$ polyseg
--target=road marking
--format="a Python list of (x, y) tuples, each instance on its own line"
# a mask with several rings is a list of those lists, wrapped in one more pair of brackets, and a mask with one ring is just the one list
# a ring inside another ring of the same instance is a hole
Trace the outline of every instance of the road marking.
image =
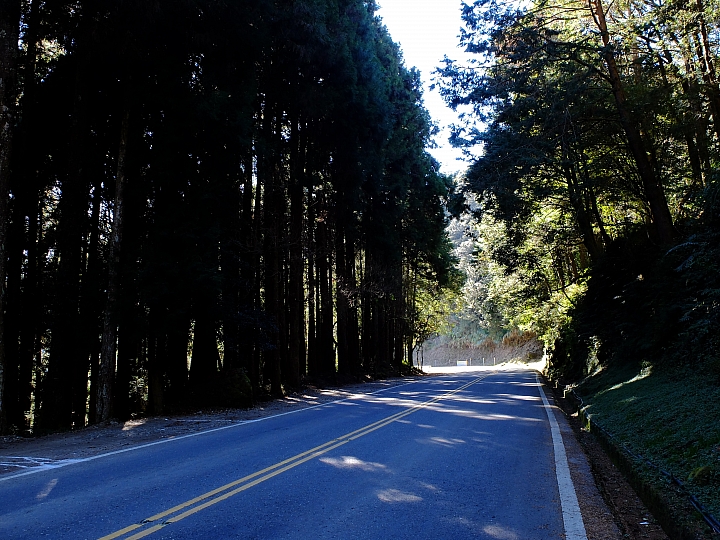
[(83, 458), (60, 460), (51, 460), (47, 458), (13, 457), (13, 459), (39, 460), (44, 462), (36, 467), (23, 472), (5, 476), (0, 476), (0, 482), (8, 481), (13, 479), (73, 465), (88, 462), (107, 457), (125, 453), (195, 437), (272, 419), (300, 412), (336, 404), (351, 400), (358, 396), (364, 396), (373, 395), (419, 382), (422, 378), (418, 378), (409, 382), (381, 389), (374, 392), (355, 394), (349, 397), (338, 400), (332, 401), (264, 417), (240, 422), (228, 425), (152, 442)]
[(557, 421), (547, 399), (541, 381), (536, 373), (536, 379), (541, 397), (550, 423), (554, 452), (556, 474), (559, 491), (566, 540), (587, 540), (586, 532), (573, 483), (571, 478), (564, 445)]
[(196, 497), (150, 517), (100, 538), (99, 540), (113, 540), (138, 530), (124, 540), (136, 540), (150, 535), (173, 523), (177, 522), (265, 481), (350, 442), (375, 431), (426, 407), (460, 392), (488, 377), (492, 373), (488, 373), (469, 382), (455, 389), (422, 403), (401, 411), (294, 456)]

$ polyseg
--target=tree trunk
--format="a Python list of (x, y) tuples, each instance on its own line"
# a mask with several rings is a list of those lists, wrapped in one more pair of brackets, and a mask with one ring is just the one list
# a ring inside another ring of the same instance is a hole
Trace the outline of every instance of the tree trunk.
[(13, 130), (15, 121), (14, 110), (17, 93), (17, 61), (21, 6), (20, 0), (0, 0), (0, 433), (4, 433), (6, 429), (5, 367), (6, 363), (5, 355), (6, 341), (4, 330), (5, 326), (4, 315), (6, 307), (5, 286), (5, 274), (6, 248), (9, 217), (8, 197), (11, 166), (10, 159), (12, 147)]
[[(10, 221), (6, 236), (5, 255), (5, 311), (4, 315), (5, 391), (5, 420), (7, 426), (19, 427), (23, 422), (23, 415), (19, 405), (20, 395), (19, 364), (19, 344), (21, 329), (21, 314), (23, 307), (23, 251), (30, 249), (25, 236), (25, 225), (30, 195), (15, 167), (11, 179), (13, 198), (8, 210)], [(17, 147), (13, 161), (17, 162), (23, 148)]]
[(32, 205), (28, 216), (29, 222), (26, 240), (28, 248), (27, 265), (21, 310), (20, 338), (19, 359), (18, 357), (19, 371), (18, 383), (19, 387), (19, 410), (23, 416), (21, 425), (26, 429), (30, 427), (25, 421), (25, 414), (31, 410), (33, 389), (33, 374), (34, 358), (38, 339), (37, 332), (37, 327), (41, 311), (38, 292), (40, 275), (39, 268), (39, 252), (38, 245), (40, 241), (39, 234), (40, 229), (39, 200), (40, 194), (36, 188), (33, 192)]
[[(251, 352), (251, 358), (249, 359), (250, 369), (249, 375), (254, 391), (258, 391), (261, 383), (261, 350), (259, 334), (261, 330), (257, 315), (262, 308), (260, 287), (261, 279), (260, 254), (262, 249), (262, 231), (264, 211), (263, 204), (265, 187), (263, 186), (260, 171), (258, 171), (254, 197), (254, 213), (252, 222), (251, 249), (250, 265), (248, 271), (250, 276), (249, 293), (251, 300), (250, 307), (253, 321), (250, 329), (252, 333), (251, 339), (254, 346)], [(257, 160), (260, 165), (261, 156), (257, 155)]]
[(720, 139), (720, 90), (717, 79), (709, 37), (704, 15), (704, 8), (702, 0), (696, 0), (696, 6), (695, 15), (698, 26), (699, 37), (693, 36), (696, 40), (697, 57), (702, 71), (702, 76), (706, 88), (716, 134)]
[(18, 369), (17, 389), (18, 395), (17, 414), (13, 423), (22, 428), (26, 433), (30, 428), (30, 424), (26, 419), (32, 407), (34, 357), (38, 341), (37, 328), (41, 315), (38, 292), (40, 275), (39, 266), (40, 219), (40, 191), (38, 177), (34, 166), (37, 158), (33, 154), (33, 137), (38, 131), (36, 125), (37, 119), (35, 72), (36, 68), (38, 15), (40, 2), (34, 0), (30, 6), (30, 12), (25, 15), (26, 26), (24, 40), (27, 45), (24, 61), (24, 72), (22, 108), (22, 122), (17, 137), (18, 152), (14, 158), (14, 183), (21, 187), (26, 201), (23, 219), (27, 217), (27, 230), (23, 237), (24, 248), (27, 252), (26, 268), (19, 314), (19, 344), (17, 361)]
[(304, 268), (302, 255), (303, 217), (304, 210), (303, 191), (300, 172), (303, 167), (301, 160), (301, 152), (297, 121), (293, 121), (290, 141), (292, 145), (291, 151), (290, 208), (289, 257), (288, 280), (288, 354), (287, 371), (284, 375), (288, 384), (292, 389), (300, 386), (301, 364), (301, 352), (304, 348), (304, 306), (303, 283)]
[(353, 238), (346, 238), (345, 247), (346, 284), (350, 302), (348, 306), (347, 327), (347, 335), (348, 361), (350, 372), (355, 375), (359, 375), (361, 364), (360, 337), (357, 297), (358, 293), (355, 271), (355, 248)]
[(349, 355), (349, 340), (348, 336), (349, 326), (349, 312), (348, 283), (346, 259), (346, 251), (344, 243), (344, 235), (339, 224), (336, 231), (336, 244), (335, 248), (336, 256), (336, 289), (337, 333), (337, 353), (338, 373), (344, 375), (349, 375), (352, 371), (351, 361)]
[(578, 180), (576, 164), (572, 161), (566, 148), (563, 148), (564, 158), (563, 168), (568, 188), (568, 194), (571, 205), (575, 212), (576, 221), (586, 247), (593, 262), (597, 262), (602, 252), (601, 248), (596, 241), (591, 219), (590, 219), (581, 194)]
[[(130, 387), (132, 375), (136, 370), (140, 357), (141, 343), (139, 315), (134, 308), (124, 307), (122, 314), (118, 332), (118, 347), (116, 380), (114, 384), (113, 415), (121, 421), (129, 419), (132, 411), (130, 400)], [(130, 294), (130, 290), (126, 290), (125, 294)]]
[(63, 180), (59, 206), (60, 220), (58, 227), (58, 248), (60, 259), (57, 275), (57, 294), (55, 299), (50, 358), (47, 375), (43, 387), (43, 397), (41, 409), (41, 424), (44, 429), (68, 429), (72, 427), (73, 394), (81, 389), (73, 388), (72, 374), (81, 354), (79, 344), (83, 337), (79, 322), (79, 305), (83, 228), (87, 213), (87, 199), (88, 193), (84, 165), (86, 145), (84, 103), (82, 99), (83, 79), (78, 68), (75, 105), (69, 143), (69, 172)]
[(361, 324), (361, 355), (364, 371), (368, 373), (375, 373), (376, 347), (374, 335), (376, 335), (374, 311), (375, 309), (374, 302), (377, 300), (373, 294), (371, 254), (365, 245), (362, 262), (360, 279), (361, 287), (361, 300), (362, 304), (361, 315), (362, 319)]
[[(330, 234), (327, 217), (327, 210), (323, 210), (323, 220), (317, 226), (317, 233), (318, 251), (316, 255), (319, 290), (318, 318), (317, 322), (318, 328), (318, 364), (320, 375), (327, 376), (335, 374), (335, 364), (333, 326), (332, 271)], [(323, 198), (323, 203), (327, 202)], [(324, 208), (325, 204), (320, 207)]]
[(220, 359), (217, 344), (217, 334), (215, 324), (211, 314), (213, 310), (206, 308), (201, 308), (196, 315), (192, 353), (192, 359), (190, 367), (190, 383), (192, 388), (207, 390), (207, 386), (213, 379), (218, 370)]
[(627, 103), (627, 99), (611, 44), (602, 0), (592, 0), (595, 7), (594, 17), (600, 32), (604, 47), (603, 57), (606, 64), (621, 124), (626, 134), (629, 146), (638, 170), (649, 206), (657, 240), (663, 244), (671, 244), (676, 235), (670, 212), (662, 185), (657, 176), (647, 152), (645, 143)]
[(103, 175), (96, 174), (94, 182), (90, 222), (88, 227), (90, 239), (86, 251), (87, 264), (84, 269), (81, 287), (80, 318), (83, 337), (79, 346), (80, 354), (73, 371), (73, 386), (78, 389), (73, 395), (73, 426), (84, 427), (88, 411), (88, 374), (90, 371), (90, 402), (89, 415), (93, 423), (95, 412), (95, 397), (92, 393), (96, 391), (98, 365), (100, 353), (100, 348), (102, 302), (100, 297), (102, 288), (100, 267), (101, 263), (100, 246), (100, 218), (102, 202), (102, 193)]
[[(269, 377), (271, 385), (271, 393), (275, 396), (282, 396), (280, 336), (279, 291), (280, 287), (279, 244), (278, 231), (279, 213), (282, 207), (280, 201), (280, 191), (277, 178), (278, 172), (275, 167), (275, 156), (274, 149), (265, 148), (265, 155), (259, 159), (259, 169), (258, 174), (262, 181), (264, 193), (263, 206), (263, 227), (264, 233), (263, 246), (265, 309), (269, 322), (268, 333), (271, 337), (269, 347), (264, 351), (265, 369), (265, 374)], [(267, 145), (271, 145), (278, 132), (273, 133), (273, 120), (271, 112), (266, 107), (263, 123), (264, 140)]]
[(148, 376), (148, 412), (151, 414), (162, 414), (165, 404), (164, 385), (165, 363), (165, 353), (166, 337), (165, 333), (161, 330), (162, 326), (159, 322), (160, 314), (157, 306), (151, 306), (149, 317), (150, 321), (149, 326), (147, 352)]
[(257, 382), (252, 376), (253, 353), (255, 349), (255, 329), (251, 327), (250, 320), (254, 307), (253, 303), (256, 277), (255, 233), (253, 223), (253, 158), (252, 153), (248, 151), (243, 164), (243, 183), (242, 206), (240, 222), (239, 240), (240, 254), (239, 259), (240, 285), (238, 310), (235, 315), (239, 317), (238, 324), (238, 368), (246, 370), (254, 389)]
[(120, 261), (122, 250), (124, 199), (126, 176), (125, 166), (129, 132), (129, 111), (126, 107), (121, 121), (120, 138), (117, 163), (117, 169), (111, 238), (111, 254), (108, 264), (107, 302), (104, 315), (100, 364), (98, 374), (95, 421), (104, 422), (110, 419), (113, 414), (113, 385), (115, 378), (117, 342), (117, 331), (119, 319), (118, 308), (118, 297), (120, 285)]
[(307, 346), (307, 371), (309, 375), (315, 376), (318, 370), (317, 361), (318, 354), (317, 347), (317, 332), (316, 315), (317, 311), (316, 292), (316, 229), (316, 216), (315, 212), (316, 206), (313, 195), (312, 185), (308, 190), (308, 228), (307, 235), (308, 251), (307, 272), (308, 294), (308, 313)]
[(224, 211), (221, 217), (223, 223), (220, 244), (221, 283), (222, 287), (221, 302), (223, 347), (223, 370), (232, 370), (240, 366), (240, 334), (238, 317), (240, 296), (240, 264), (239, 260), (241, 240), (241, 197), (239, 184), (235, 180), (228, 183)]
[[(165, 365), (166, 381), (166, 397), (165, 402), (172, 405), (182, 404), (185, 398), (188, 386), (188, 354), (189, 332), (191, 323), (188, 311), (183, 307), (177, 307), (166, 322), (167, 334), (166, 361)], [(217, 342), (213, 339), (209, 344), (208, 350), (215, 360), (216, 368), (219, 361), (219, 355), (217, 351)]]

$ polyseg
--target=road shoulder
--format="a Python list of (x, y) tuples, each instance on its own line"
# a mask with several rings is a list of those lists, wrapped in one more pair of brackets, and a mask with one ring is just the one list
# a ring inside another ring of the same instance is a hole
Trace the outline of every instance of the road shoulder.
[(579, 419), (569, 404), (546, 385), (546, 394), (551, 403), (555, 404), (554, 408), (565, 446), (573, 482), (575, 486), (589, 540), (609, 540), (619, 538), (638, 540), (668, 540), (667, 536), (621, 473), (615, 466), (592, 434), (582, 429)]
[(250, 409), (207, 410), (185, 415), (173, 415), (132, 419), (125, 422), (110, 422), (85, 428), (80, 430), (29, 438), (13, 436), (0, 437), (0, 479), (34, 469), (47, 469), (74, 461), (130, 449), (141, 446), (175, 439), (253, 421), (346, 399), (355, 394), (379, 392), (412, 381), (415, 377), (404, 377), (325, 389), (309, 387), (280, 399), (262, 403)]

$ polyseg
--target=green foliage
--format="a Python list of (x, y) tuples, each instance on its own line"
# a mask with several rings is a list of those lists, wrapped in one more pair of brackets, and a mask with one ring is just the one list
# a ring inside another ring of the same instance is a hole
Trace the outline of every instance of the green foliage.
[(451, 228), (451, 237), (455, 243), (460, 269), (467, 277), (451, 318), (452, 324), (447, 333), (457, 340), (477, 344), (489, 337), (498, 341), (512, 331), (529, 332), (549, 346), (556, 340), (558, 330), (568, 321), (570, 311), (586, 289), (586, 278), (577, 268), (581, 262), (572, 260), (545, 239), (557, 233), (552, 230), (553, 224), (544, 213), (537, 218), (529, 220), (524, 231), (525, 241), (512, 246), (505, 222), (485, 214), (479, 222), (469, 215), (455, 221)]
[[(651, 361), (681, 342), (713, 358), (717, 353), (717, 259), (715, 166), (718, 148), (713, 142), (717, 85), (708, 78), (718, 47), (708, 36), (717, 29), (717, 5), (704, 4), (690, 16), (690, 7), (631, 3), (627, 10), (613, 4), (568, 1), (538, 2), (522, 5), (484, 0), (463, 3), (464, 30), (460, 41), (476, 58), (461, 66), (447, 58), (436, 80), (449, 105), (465, 113), (453, 136), (457, 145), (481, 145), (483, 154), (470, 165), (461, 190), (475, 201), (466, 207), (478, 217), (470, 227), (473, 247), (466, 250), (465, 319), (473, 319), (482, 332), (497, 339), (503, 331), (515, 329), (535, 332), (553, 354), (553, 371), (557, 376), (581, 377), (613, 361)], [(670, 251), (657, 245), (658, 205), (672, 207), (680, 241)], [(659, 180), (658, 190), (646, 179), (654, 174)], [(642, 167), (647, 158), (654, 172)]]
[(415, 300), (415, 309), (413, 333), (415, 343), (421, 344), (432, 336), (438, 334), (444, 334), (448, 332), (448, 321), (455, 305), (458, 300), (458, 282), (453, 287), (439, 288), (433, 283), (418, 277), (416, 285), (417, 289)]

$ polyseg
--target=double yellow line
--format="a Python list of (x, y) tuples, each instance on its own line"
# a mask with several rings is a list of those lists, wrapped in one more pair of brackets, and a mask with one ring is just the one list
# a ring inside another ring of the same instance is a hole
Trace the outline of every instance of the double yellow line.
[(428, 406), (462, 391), (486, 378), (487, 374), (460, 387), (406, 410), (397, 413), (332, 440), (261, 470), (224, 485), (134, 524), (102, 537), (98, 540), (113, 540), (124, 536), (135, 531), (139, 531), (124, 539), (129, 540), (140, 539), (160, 530), (166, 526), (188, 517), (284, 472), (372, 432)]

